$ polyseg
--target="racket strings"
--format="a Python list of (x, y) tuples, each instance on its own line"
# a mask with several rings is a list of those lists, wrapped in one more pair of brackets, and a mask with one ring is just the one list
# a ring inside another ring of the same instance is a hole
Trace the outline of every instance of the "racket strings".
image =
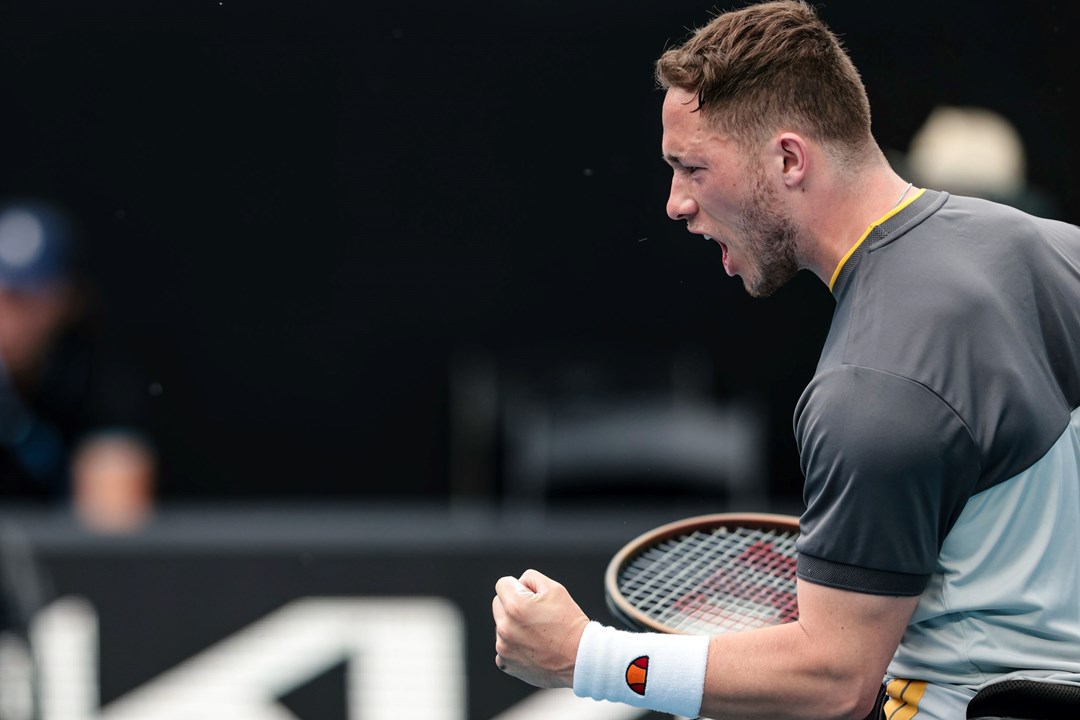
[(742, 528), (719, 527), (674, 537), (647, 549), (625, 565), (618, 578), (619, 590), (629, 603), (650, 618), (678, 632), (705, 633), (741, 630), (793, 621), (798, 617), (795, 589), (796, 532)]

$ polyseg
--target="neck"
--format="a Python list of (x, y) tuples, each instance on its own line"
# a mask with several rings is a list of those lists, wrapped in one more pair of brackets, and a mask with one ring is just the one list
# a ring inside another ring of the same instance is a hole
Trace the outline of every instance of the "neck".
[(802, 202), (802, 227), (806, 229), (803, 246), (803, 265), (828, 285), (839, 263), (864, 234), (867, 228), (900, 204), (911, 193), (912, 185), (902, 178), (885, 163), (853, 176), (846, 183), (835, 177), (816, 178), (817, 192), (805, 191), (806, 200)]

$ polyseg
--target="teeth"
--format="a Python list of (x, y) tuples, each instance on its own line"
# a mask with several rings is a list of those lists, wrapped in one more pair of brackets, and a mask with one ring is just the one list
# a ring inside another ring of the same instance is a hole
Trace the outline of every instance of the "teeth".
[(713, 237), (706, 235), (703, 237), (707, 240), (712, 241), (715, 239)]

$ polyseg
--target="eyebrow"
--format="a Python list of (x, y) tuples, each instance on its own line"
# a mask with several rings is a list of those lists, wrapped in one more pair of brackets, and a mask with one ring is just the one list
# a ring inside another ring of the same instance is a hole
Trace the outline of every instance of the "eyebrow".
[(666, 154), (662, 154), (662, 158), (667, 164), (672, 165), (677, 165), (685, 167), (685, 166), (681, 157), (673, 154), (668, 153)]

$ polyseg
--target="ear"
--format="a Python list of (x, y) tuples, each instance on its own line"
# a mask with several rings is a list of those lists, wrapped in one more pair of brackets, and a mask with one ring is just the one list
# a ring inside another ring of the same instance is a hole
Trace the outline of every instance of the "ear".
[(802, 136), (793, 132), (785, 132), (778, 135), (774, 140), (774, 153), (782, 172), (782, 181), (787, 188), (794, 189), (804, 183), (808, 172), (809, 157), (808, 144)]

